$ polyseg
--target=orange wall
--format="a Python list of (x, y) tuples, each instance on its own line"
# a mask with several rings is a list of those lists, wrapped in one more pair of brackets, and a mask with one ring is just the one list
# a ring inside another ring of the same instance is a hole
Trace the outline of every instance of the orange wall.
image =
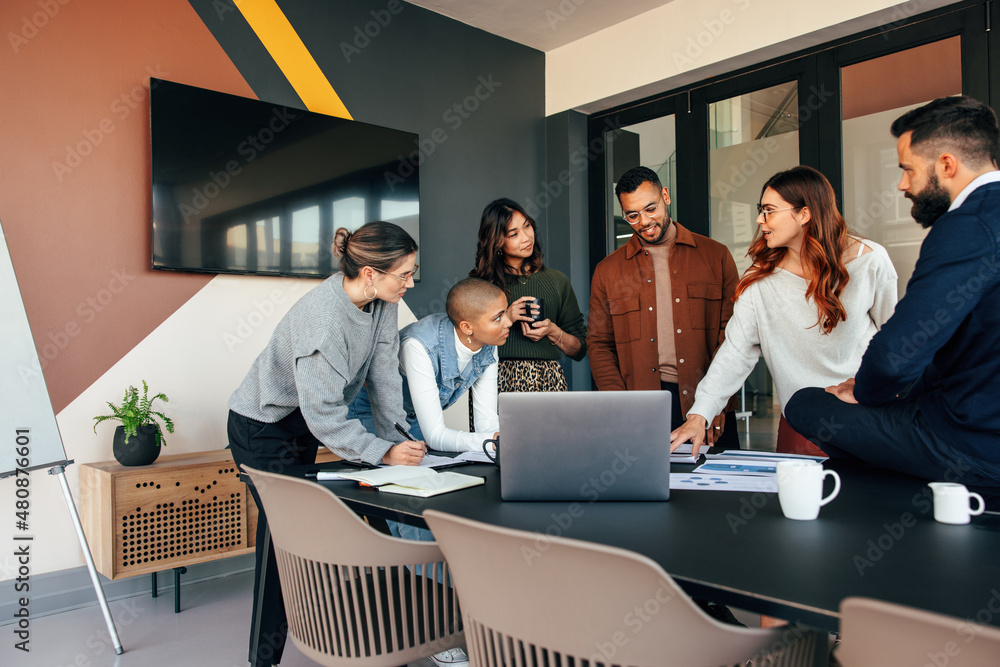
[(148, 82), (150, 75), (249, 97), (255, 95), (186, 0), (99, 0), (4, 0), (0, 7), (0, 22), (6, 35), (0, 54), (0, 215), (53, 404), (57, 413), (210, 280), (209, 276), (155, 272), (150, 269)]
[(846, 120), (882, 111), (926, 102), (944, 96), (962, 94), (961, 65), (961, 37), (957, 36), (845, 67), (842, 71), (843, 120)]

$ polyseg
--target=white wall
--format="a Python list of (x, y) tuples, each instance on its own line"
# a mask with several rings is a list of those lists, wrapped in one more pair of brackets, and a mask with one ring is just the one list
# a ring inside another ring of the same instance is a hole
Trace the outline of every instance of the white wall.
[(814, 0), (677, 0), (546, 53), (546, 115), (551, 115), (570, 109), (591, 112), (667, 90), (869, 28), (901, 23), (916, 15), (958, 0), (840, 0), (828, 3)]

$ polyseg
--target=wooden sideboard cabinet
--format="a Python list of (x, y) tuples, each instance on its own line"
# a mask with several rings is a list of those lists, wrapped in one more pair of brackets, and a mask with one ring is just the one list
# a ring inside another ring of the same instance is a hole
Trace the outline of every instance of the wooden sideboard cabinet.
[[(157, 572), (173, 569), (175, 613), (180, 611), (180, 576), (191, 565), (254, 552), (258, 510), (246, 484), (242, 482), (229, 450), (216, 450), (189, 454), (161, 455), (152, 465), (131, 467), (123, 466), (115, 461), (84, 464), (80, 466), (80, 516), (97, 570), (112, 580), (150, 573), (152, 597), (157, 595)], [(317, 456), (318, 462), (339, 460), (330, 452), (322, 447)]]
[(238, 471), (228, 449), (186, 454), (162, 455), (149, 466), (127, 467), (114, 461), (84, 464), (80, 468), (81, 517), (97, 569), (111, 580), (177, 568), (254, 551), (257, 509), (245, 484), (239, 480)]

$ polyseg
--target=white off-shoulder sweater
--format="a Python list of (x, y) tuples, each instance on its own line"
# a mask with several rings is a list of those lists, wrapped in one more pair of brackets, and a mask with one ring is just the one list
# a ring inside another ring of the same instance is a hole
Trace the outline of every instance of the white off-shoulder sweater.
[(706, 374), (697, 387), (695, 401), (687, 416), (697, 414), (709, 421), (723, 409), (730, 397), (738, 391), (762, 355), (773, 378), (776, 393), (782, 409), (791, 396), (801, 388), (831, 386), (853, 377), (859, 368), (862, 357), (873, 335), (893, 313), (897, 299), (897, 275), (885, 248), (869, 240), (863, 240), (864, 244), (872, 248), (872, 252), (858, 256), (846, 264), (850, 279), (840, 296), (848, 316), (828, 334), (823, 334), (818, 323), (819, 313), (813, 300), (805, 298), (808, 281), (790, 272), (777, 269), (770, 275), (752, 284), (736, 301), (733, 315), (727, 324), (725, 341), (716, 354)]

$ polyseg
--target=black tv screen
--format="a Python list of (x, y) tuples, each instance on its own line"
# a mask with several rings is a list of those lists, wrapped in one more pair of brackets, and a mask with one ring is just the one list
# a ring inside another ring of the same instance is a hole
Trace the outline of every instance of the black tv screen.
[(152, 185), (152, 264), (155, 269), (186, 271), (312, 277), (325, 277), (338, 269), (338, 262), (330, 250), (336, 228), (354, 230), (370, 220), (386, 220), (402, 226), (419, 243), (419, 185), (415, 134), (166, 81), (153, 78), (150, 92)]

